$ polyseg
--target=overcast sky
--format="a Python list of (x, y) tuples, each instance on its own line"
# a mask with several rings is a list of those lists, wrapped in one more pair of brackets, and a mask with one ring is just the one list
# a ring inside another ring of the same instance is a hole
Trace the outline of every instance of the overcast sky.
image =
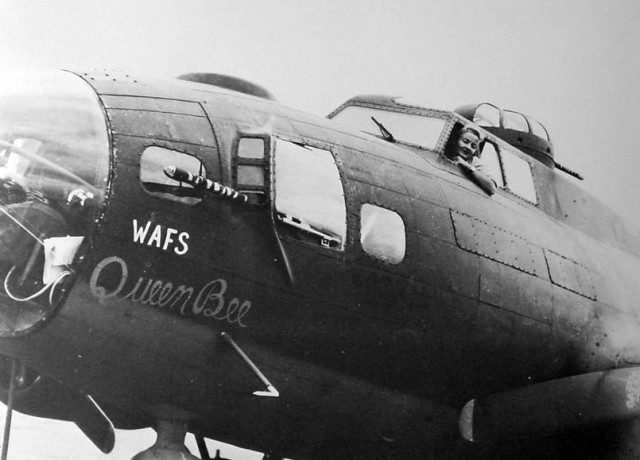
[[(224, 73), (254, 81), (271, 90), (283, 104), (323, 116), (353, 95), (374, 93), (402, 96), (434, 108), (451, 109), (461, 105), (485, 101), (531, 115), (547, 126), (556, 147), (556, 160), (585, 176), (584, 187), (629, 218), (640, 228), (640, 186), (637, 178), (640, 167), (640, 135), (636, 120), (640, 110), (640, 0), (568, 0), (530, 1), (502, 0), (334, 0), (330, 1), (214, 0), (95, 1), (89, 0), (0, 0), (0, 69), (61, 68), (79, 70), (98, 68), (169, 77), (197, 71)], [(68, 449), (74, 450), (78, 443), (73, 426)]]

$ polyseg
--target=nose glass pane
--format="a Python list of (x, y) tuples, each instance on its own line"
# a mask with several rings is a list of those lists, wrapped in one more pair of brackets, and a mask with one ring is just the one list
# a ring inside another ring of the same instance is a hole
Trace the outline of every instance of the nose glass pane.
[(64, 295), (65, 289), (73, 277), (75, 257), (86, 235), (90, 232), (105, 196), (109, 164), (109, 145), (106, 123), (98, 97), (88, 84), (79, 77), (67, 72), (41, 72), (0, 77), (0, 286), (0, 336), (15, 335), (25, 332), (52, 313)]

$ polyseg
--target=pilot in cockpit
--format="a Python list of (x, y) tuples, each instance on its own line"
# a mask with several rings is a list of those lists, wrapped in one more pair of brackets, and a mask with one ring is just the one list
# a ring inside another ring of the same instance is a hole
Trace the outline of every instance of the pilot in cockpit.
[(480, 152), (481, 136), (478, 131), (470, 127), (462, 127), (459, 131), (452, 134), (451, 139), (445, 151), (446, 158), (459, 166), (465, 173), (468, 176), (489, 195), (493, 195), (497, 188), (496, 181), (484, 170), (483, 165), (480, 159)]

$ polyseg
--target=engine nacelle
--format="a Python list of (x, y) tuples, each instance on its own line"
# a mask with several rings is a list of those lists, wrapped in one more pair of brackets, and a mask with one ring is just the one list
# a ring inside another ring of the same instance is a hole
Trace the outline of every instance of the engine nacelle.
[[(13, 405), (14, 409), (21, 413), (39, 417), (70, 421), (72, 418), (67, 395), (71, 392), (60, 383), (33, 370), (23, 364), (19, 364), (16, 376), (16, 382)], [(0, 360), (0, 400), (7, 405), (8, 399), (12, 365), (11, 358), (4, 356)]]

